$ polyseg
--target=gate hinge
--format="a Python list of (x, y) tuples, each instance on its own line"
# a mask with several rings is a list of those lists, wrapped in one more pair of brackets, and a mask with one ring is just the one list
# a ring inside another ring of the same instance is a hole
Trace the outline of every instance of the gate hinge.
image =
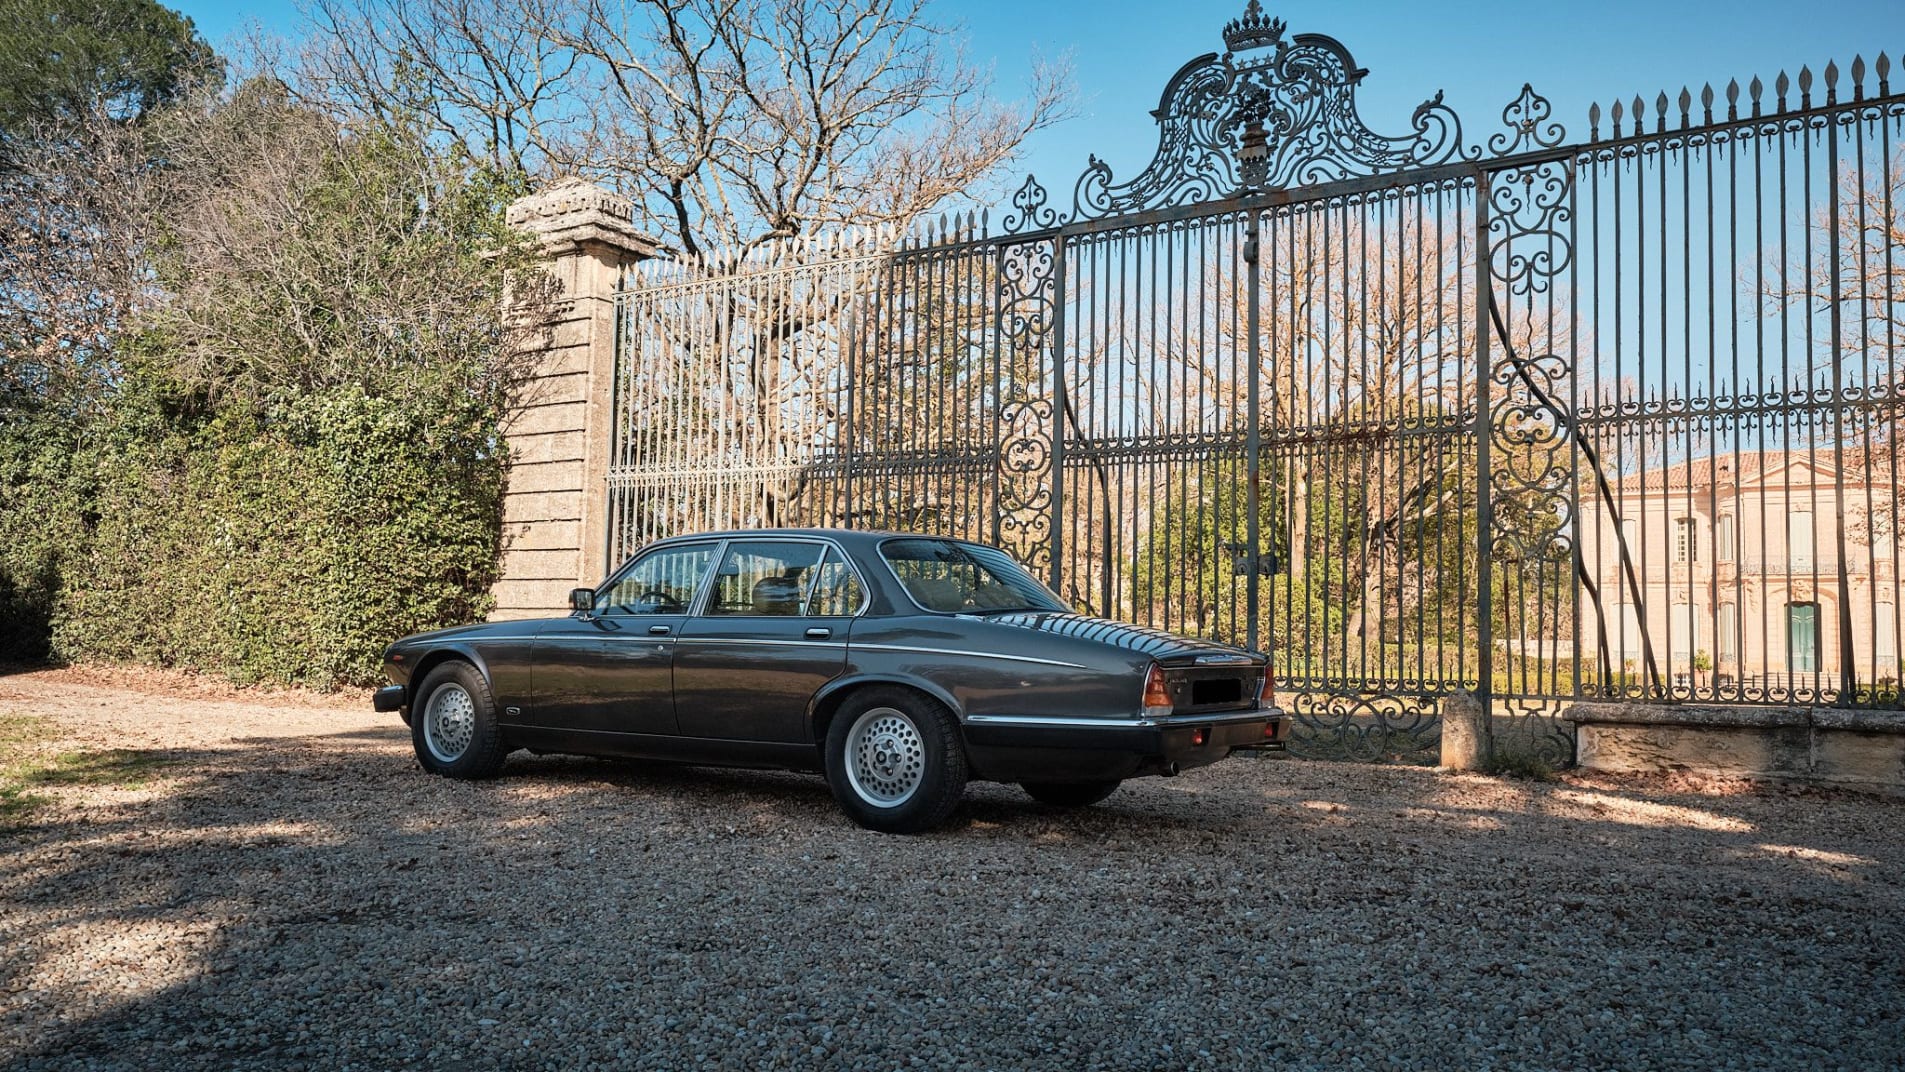
[(1242, 257), (1245, 262), (1251, 264), (1257, 263), (1258, 258), (1259, 246), (1257, 238), (1251, 237), (1245, 241), (1242, 250)]

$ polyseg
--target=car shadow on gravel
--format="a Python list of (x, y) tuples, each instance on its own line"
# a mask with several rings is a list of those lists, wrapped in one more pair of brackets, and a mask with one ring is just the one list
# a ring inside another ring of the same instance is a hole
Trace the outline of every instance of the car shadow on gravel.
[[(503, 776), (513, 781), (607, 786), (691, 795), (717, 792), (751, 808), (768, 808), (791, 819), (796, 809), (802, 817), (833, 827), (846, 824), (822, 775), (777, 770), (703, 767), (665, 762), (552, 755), (527, 757), (519, 753), (511, 758)], [(1015, 785), (981, 782), (969, 783), (964, 800), (945, 824), (925, 837), (942, 837), (977, 829), (1008, 836), (1027, 823), (1026, 832), (1048, 837), (1055, 828), (1074, 827), (1082, 832), (1104, 829), (1107, 823), (1144, 823), (1157, 830), (1203, 830), (1263, 819), (1263, 805), (1244, 798), (1212, 794), (1199, 797), (1194, 814), (1158, 808), (1156, 792), (1168, 779), (1136, 779), (1099, 805), (1078, 809), (1057, 808), (1034, 801)]]
[[(1741, 1053), (1795, 1065), (1833, 1061), (1897, 1026), (1904, 911), (1894, 836), (1905, 807), (1832, 798), (1648, 796), (1570, 782), (1524, 783), (1359, 766), (1237, 760), (1172, 779), (1135, 780), (1098, 807), (1066, 812), (1030, 802), (1016, 787), (976, 784), (946, 830), (905, 839), (852, 827), (818, 776), (517, 754), (497, 781), (465, 784), (422, 774), (400, 731), (254, 740), (235, 747), (168, 751), (143, 788), (55, 787), (84, 797), (12, 836), (0, 858), (0, 1066), (23, 1068), (579, 1067), (649, 1065), (892, 1067), (945, 1052), (994, 1068), (1252, 1067), (1267, 1064), (1510, 1068), (1500, 1032), (1466, 1035), (1446, 1003), (1403, 997), (1433, 991), (1506, 1023), (1551, 1066), (1595, 1064), (1583, 1025), (1607, 1016), (1626, 1067), (1719, 1067)], [(1683, 1009), (1689, 979), (1720, 987), (1752, 1020), (1689, 1020)], [(1209, 1060), (1184, 1050), (1185, 1021), (1157, 1009), (1197, 1009)], [(1390, 1035), (1361, 1022), (1379, 1008)]]
[(324, 739), (373, 741), (393, 743), (404, 743), (412, 739), (408, 727), (399, 725), (392, 727), (380, 727), (367, 729), (319, 733), (313, 735)]

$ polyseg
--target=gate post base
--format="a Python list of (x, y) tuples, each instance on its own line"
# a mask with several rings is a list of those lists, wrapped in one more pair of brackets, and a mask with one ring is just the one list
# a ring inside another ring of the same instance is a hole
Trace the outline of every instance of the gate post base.
[(1440, 768), (1444, 770), (1474, 771), (1487, 769), (1492, 752), (1492, 733), (1487, 708), (1472, 694), (1462, 690), (1446, 696), (1440, 704), (1441, 734)]

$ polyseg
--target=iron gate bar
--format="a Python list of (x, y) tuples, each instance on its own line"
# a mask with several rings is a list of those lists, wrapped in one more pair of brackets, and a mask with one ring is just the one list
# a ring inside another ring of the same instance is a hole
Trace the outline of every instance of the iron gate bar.
[[(1054, 508), (1061, 511), (1064, 500), (1066, 440), (1064, 420), (1069, 411), (1065, 356), (1067, 316), (1054, 316), (1052, 355), (1054, 405), (1050, 476)], [(1051, 537), (1050, 586), (1053, 592), (1064, 592), (1063, 519), (1056, 516), (1050, 525)], [(1053, 281), (1056, 309), (1063, 311), (1066, 299), (1066, 269), (1067, 261), (1065, 236), (1061, 233), (1053, 238)]]
[(1246, 267), (1247, 312), (1246, 333), (1250, 370), (1247, 380), (1246, 423), (1246, 484), (1245, 517), (1247, 550), (1246, 597), (1246, 646), (1254, 650), (1262, 647), (1259, 630), (1261, 543), (1260, 523), (1261, 481), (1261, 430), (1260, 385), (1264, 366), (1261, 349), (1261, 281), (1260, 210), (1253, 206), (1246, 208), (1246, 224), (1243, 257)]
[(1477, 619), (1479, 630), (1477, 653), (1479, 666), (1473, 695), (1484, 713), (1492, 713), (1494, 689), (1493, 595), (1494, 525), (1491, 444), (1495, 435), (1488, 386), (1494, 371), (1489, 359), (1490, 326), (1487, 311), (1493, 304), (1489, 207), (1490, 201), (1489, 173), (1484, 172), (1476, 177), (1475, 222), (1478, 289), (1486, 292), (1487, 298), (1477, 301), (1477, 321), (1474, 334), (1476, 399), (1475, 435), (1478, 474), (1476, 535)]

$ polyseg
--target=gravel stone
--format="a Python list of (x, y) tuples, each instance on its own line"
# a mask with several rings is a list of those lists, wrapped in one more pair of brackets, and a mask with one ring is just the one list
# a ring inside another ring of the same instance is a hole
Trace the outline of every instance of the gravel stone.
[(0, 836), (0, 1067), (26, 1069), (972, 1069), (1130, 1070), (1272, 1068), (1393, 1069), (1905, 1069), (1905, 800), (1675, 778), (1621, 780), (1579, 775), (1539, 784), (1417, 768), (1238, 759), (1172, 779), (1136, 780), (1090, 810), (1052, 811), (1009, 786), (975, 785), (947, 829), (910, 839), (860, 831), (813, 776), (515, 755), (501, 780), (468, 785), (422, 774), (396, 717), (371, 714), (366, 697), (234, 692), (162, 675), (61, 671), (0, 677), (0, 710), (46, 716), (60, 731), (53, 750), (153, 749), (174, 761), (132, 785), (57, 785), (26, 827)]

